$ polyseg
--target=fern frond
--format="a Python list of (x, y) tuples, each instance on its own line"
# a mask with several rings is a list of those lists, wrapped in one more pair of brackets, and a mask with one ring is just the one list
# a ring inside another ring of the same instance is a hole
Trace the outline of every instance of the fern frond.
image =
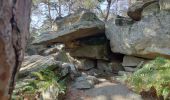
[(149, 63), (144, 65), (143, 68), (142, 68), (137, 71), (132, 75), (131, 76), (131, 77), (127, 79), (128, 83), (133, 86), (135, 91), (140, 92), (144, 90), (149, 90), (153, 85), (154, 87), (157, 91), (158, 95), (163, 95), (165, 99), (169, 97), (166, 96), (170, 96), (170, 73), (169, 75), (170, 71), (170, 60), (163, 58), (159, 57), (154, 60), (149, 62)]

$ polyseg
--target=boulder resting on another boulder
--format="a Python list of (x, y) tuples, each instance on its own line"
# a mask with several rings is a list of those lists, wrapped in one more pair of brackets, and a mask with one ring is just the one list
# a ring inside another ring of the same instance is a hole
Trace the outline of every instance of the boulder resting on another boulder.
[(154, 58), (158, 56), (170, 57), (170, 44), (169, 46), (170, 40), (170, 11), (164, 11), (162, 10), (158, 13), (154, 13), (151, 15), (145, 16), (140, 21), (130, 25), (118, 26), (114, 24), (114, 20), (110, 20), (106, 25), (106, 35), (107, 37), (110, 41), (110, 45), (112, 52), (117, 53), (121, 53), (123, 54), (137, 56), (147, 58)]
[(44, 33), (41, 35), (34, 41), (33, 40), (33, 44), (45, 44), (62, 43), (60, 42), (64, 43), (75, 40), (81, 38), (85, 37), (90, 36), (101, 34), (104, 34), (105, 29), (105, 25), (104, 22), (103, 22), (97, 18), (97, 17), (94, 13), (86, 11), (82, 11), (75, 14), (67, 16), (61, 19), (56, 21), (56, 27), (58, 27), (56, 31), (48, 32)]

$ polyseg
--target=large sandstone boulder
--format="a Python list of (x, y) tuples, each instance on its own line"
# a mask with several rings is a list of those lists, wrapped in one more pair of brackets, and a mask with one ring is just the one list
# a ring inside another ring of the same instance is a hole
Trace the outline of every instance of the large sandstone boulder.
[(106, 35), (109, 40), (110, 40), (110, 44), (112, 52), (125, 54), (130, 55), (138, 56), (148, 58), (154, 58), (157, 56), (163, 56), (170, 57), (170, 44), (169, 46), (170, 40), (170, 11), (163, 11), (163, 10), (158, 13), (153, 13), (152, 15), (144, 16), (140, 21), (130, 25), (118, 26), (115, 25), (113, 19), (109, 21), (108, 22), (106, 25)]
[(147, 15), (149, 14), (156, 13), (160, 10), (170, 10), (170, 0), (142, 0), (144, 1), (139, 1), (135, 2), (132, 6), (129, 7), (127, 12), (128, 16), (132, 18), (133, 20), (137, 21), (141, 20), (142, 17)]
[(51, 69), (59, 67), (62, 63), (55, 60), (52, 56), (48, 56), (44, 57), (39, 55), (34, 55), (32, 56), (28, 56), (24, 57), (24, 60), (20, 69), (19, 73), (19, 77), (24, 77), (28, 75), (32, 72), (36, 72), (40, 70), (48, 68), (53, 68)]
[(56, 30), (52, 32), (48, 32), (44, 33), (37, 38), (33, 43), (36, 44), (50, 44), (60, 42), (64, 43), (69, 41), (73, 41), (73, 40), (85, 37), (90, 36), (101, 34), (105, 33), (104, 32), (105, 26), (104, 22), (100, 21), (94, 13), (86, 11), (83, 11), (70, 15), (61, 19), (56, 21), (56, 25), (52, 26), (57, 28), (54, 29)]

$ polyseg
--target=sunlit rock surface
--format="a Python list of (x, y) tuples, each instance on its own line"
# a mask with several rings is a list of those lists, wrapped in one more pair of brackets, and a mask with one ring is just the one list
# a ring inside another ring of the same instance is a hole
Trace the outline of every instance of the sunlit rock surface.
[(106, 25), (106, 35), (109, 40), (110, 40), (110, 44), (112, 52), (125, 54), (130, 55), (138, 56), (148, 58), (154, 58), (157, 56), (161, 56), (170, 57), (170, 44), (169, 46), (170, 40), (170, 12), (168, 11), (161, 11), (158, 13), (153, 13), (152, 15), (144, 16), (140, 21), (133, 24), (121, 26), (115, 25), (113, 19), (108, 21), (108, 22)]
[(63, 43), (70, 41), (81, 38), (89, 36), (91, 36), (99, 34), (103, 34), (104, 32), (105, 26), (104, 22), (100, 21), (95, 14), (87, 11), (80, 11), (82, 12), (78, 12), (75, 14), (67, 16), (56, 21), (54, 27), (58, 27), (53, 31), (51, 32), (47, 32), (40, 35), (33, 43), (36, 44), (50, 44), (60, 42), (65, 42)]

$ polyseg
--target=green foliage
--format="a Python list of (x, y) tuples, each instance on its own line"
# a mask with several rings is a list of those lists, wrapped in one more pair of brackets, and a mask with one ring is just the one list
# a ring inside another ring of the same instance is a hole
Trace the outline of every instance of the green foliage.
[(138, 92), (140, 92), (144, 90), (149, 90), (152, 86), (157, 90), (157, 94), (160, 95), (162, 95), (165, 99), (169, 98), (170, 94), (170, 60), (163, 58), (162, 58), (159, 57), (154, 60), (144, 65), (143, 68), (142, 68), (137, 71), (131, 76), (127, 79), (127, 82), (131, 85), (132, 85), (134, 90)]
[(59, 79), (56, 74), (52, 71), (48, 69), (44, 69), (38, 72), (33, 72), (31, 75), (31, 77), (35, 78), (31, 80), (30, 80), (25, 84), (18, 88), (20, 89), (18, 91), (14, 91), (13, 97), (16, 97), (16, 95), (25, 94), (33, 94), (40, 93), (47, 90), (48, 89), (52, 86), (56, 88), (57, 92), (56, 96), (57, 95), (58, 96), (60, 94), (64, 94), (66, 89), (65, 81), (63, 81), (59, 83), (57, 82)]

